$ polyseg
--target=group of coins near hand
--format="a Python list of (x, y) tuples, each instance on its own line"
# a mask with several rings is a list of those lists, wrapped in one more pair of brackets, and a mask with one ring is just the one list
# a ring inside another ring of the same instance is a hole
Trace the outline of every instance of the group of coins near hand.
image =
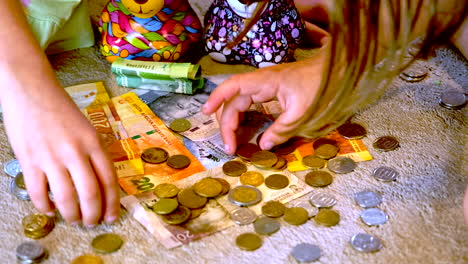
[(142, 160), (148, 163), (153, 164), (160, 164), (166, 162), (169, 167), (176, 169), (181, 169), (185, 168), (189, 166), (191, 162), (187, 156), (180, 154), (169, 156), (169, 153), (165, 149), (158, 147), (152, 147), (144, 150), (141, 156)]

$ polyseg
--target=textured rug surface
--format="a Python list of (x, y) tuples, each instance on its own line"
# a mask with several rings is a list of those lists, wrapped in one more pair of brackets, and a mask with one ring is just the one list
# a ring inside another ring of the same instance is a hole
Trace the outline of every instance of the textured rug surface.
[[(168, 251), (138, 223), (123, 211), (120, 221), (113, 225), (103, 225), (93, 229), (73, 227), (59, 221), (50, 235), (38, 241), (49, 250), (49, 258), (43, 263), (69, 263), (74, 258), (80, 255), (93, 253), (90, 243), (95, 236), (104, 232), (114, 232), (124, 237), (125, 243), (119, 251), (108, 255), (100, 255), (105, 263), (118, 264), (175, 263), (296, 263), (289, 255), (292, 247), (301, 242), (307, 242), (318, 245), (322, 250), (322, 256), (317, 263), (468, 263), (468, 231), (463, 222), (462, 206), (463, 194), (467, 181), (467, 133), (466, 120), (467, 108), (455, 112), (438, 106), (438, 99), (443, 91), (454, 88), (468, 93), (468, 63), (455, 52), (447, 48), (437, 50), (436, 57), (422, 63), (429, 68), (429, 77), (419, 83), (409, 84), (397, 79), (382, 98), (372, 106), (358, 114), (354, 119), (368, 128), (368, 136), (362, 139), (375, 159), (359, 163), (357, 169), (352, 173), (336, 176), (333, 184), (321, 190), (334, 194), (339, 202), (333, 207), (341, 214), (341, 223), (337, 226), (329, 228), (319, 226), (312, 220), (301, 226), (292, 226), (283, 222), (280, 231), (268, 237), (263, 236), (264, 246), (253, 252), (240, 251), (235, 245), (235, 239), (238, 234), (253, 231), (253, 226), (236, 226), (184, 246)], [(99, 53), (97, 47), (59, 54), (50, 58), (59, 79), (64, 86), (100, 81), (104, 81), (109, 92), (113, 95), (118, 95), (128, 90), (117, 86), (110, 70), (110, 66)], [(29, 240), (22, 233), (21, 219), (35, 210), (31, 203), (20, 201), (10, 194), (8, 186), (11, 178), (2, 172), (0, 176), (0, 209), (2, 213), (0, 225), (0, 263), (15, 263), (15, 248), (22, 242)], [(368, 227), (358, 218), (362, 209), (353, 201), (354, 194), (365, 189), (376, 191), (383, 196), (383, 203), (377, 206), (389, 215), (389, 222), (379, 227)], [(359, 253), (350, 246), (349, 239), (357, 232), (365, 232), (378, 236), (383, 242), (383, 248), (377, 253)], [(223, 74), (251, 71), (252, 67), (223, 65), (214, 62), (206, 56), (200, 60), (205, 75)], [(372, 147), (372, 143), (377, 137), (391, 134), (399, 139), (401, 147), (392, 152), (377, 152)], [(371, 171), (378, 166), (391, 166), (401, 174), (397, 181), (389, 183), (376, 181), (371, 175)], [(6, 137), (4, 126), (0, 123), (0, 165), (14, 157)], [(92, 1), (92, 17), (95, 22), (102, 7), (103, 1)], [(209, 3), (200, 0), (191, 2), (199, 14), (203, 13)], [(307, 55), (308, 51), (299, 51), (299, 57)]]

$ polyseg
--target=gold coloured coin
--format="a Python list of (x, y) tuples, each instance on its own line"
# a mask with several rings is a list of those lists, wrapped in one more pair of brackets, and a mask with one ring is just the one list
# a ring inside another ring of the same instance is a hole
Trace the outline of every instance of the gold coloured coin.
[(276, 164), (272, 167), (272, 170), (276, 170), (279, 171), (284, 170), (287, 164), (287, 163), (286, 159), (280, 156), (278, 156), (278, 160)]
[(336, 211), (329, 209), (321, 209), (317, 215), (315, 217), (315, 221), (319, 224), (329, 227), (334, 226), (338, 224), (340, 220), (340, 216)]
[(222, 192), (223, 188), (222, 184), (218, 181), (212, 178), (204, 178), (195, 183), (194, 188), (194, 190), (198, 195), (209, 198), (217, 196)]
[(301, 225), (305, 223), (306, 223), (309, 218), (309, 214), (308, 214), (307, 210), (301, 207), (292, 207), (286, 209), (283, 219), (288, 223), (292, 225)]
[(257, 187), (264, 183), (264, 177), (261, 173), (254, 171), (246, 171), (248, 172), (244, 172), (240, 177), (240, 180), (241, 184), (245, 185), (249, 185)]
[(257, 152), (252, 155), (251, 160), (252, 164), (260, 168), (271, 168), (276, 164), (278, 160), (278, 156), (270, 151), (263, 150), (258, 152)]
[(246, 233), (239, 235), (236, 239), (236, 244), (240, 249), (248, 251), (252, 251), (257, 249), (261, 247), (262, 245), (262, 241), (261, 237), (253, 233)]
[(308, 155), (304, 157), (303, 156), (302, 164), (306, 167), (314, 169), (319, 169), (324, 167), (326, 163), (326, 161), (314, 155)]
[(245, 143), (239, 145), (236, 152), (236, 155), (240, 157), (241, 159), (249, 161), (250, 160), (252, 155), (256, 152), (261, 151), (260, 147), (258, 145), (251, 143)]
[(164, 162), (168, 159), (169, 155), (167, 151), (161, 148), (157, 147), (153, 147), (147, 149), (143, 151), (141, 157), (145, 162), (155, 164), (163, 163)]
[(220, 178), (212, 178), (214, 179), (221, 183), (222, 187), (222, 191), (221, 191), (220, 195), (225, 195), (229, 193), (231, 187), (229, 183), (229, 182), (224, 179)]
[(339, 145), (337, 141), (333, 139), (323, 137), (318, 139), (313, 142), (313, 147), (314, 151), (320, 147), (321, 145), (328, 144), (336, 146), (338, 149), (339, 147)]
[(177, 196), (179, 203), (184, 206), (191, 209), (199, 208), (203, 206), (207, 203), (207, 198), (205, 197), (200, 196), (194, 192), (195, 191), (191, 188), (187, 188), (189, 189), (185, 189), (181, 190)]
[(153, 209), (154, 212), (161, 215), (169, 214), (175, 211), (179, 205), (176, 199), (173, 199), (164, 198), (160, 199), (154, 204), (152, 209)]
[(169, 124), (170, 129), (176, 132), (181, 133), (186, 131), (190, 129), (192, 125), (191, 124), (189, 120), (182, 118), (178, 119), (174, 119), (176, 120), (172, 121), (170, 125)]
[(307, 173), (305, 177), (305, 182), (309, 185), (313, 187), (323, 187), (327, 186), (333, 182), (333, 176), (329, 173), (325, 171), (312, 171), (308, 173)]
[(24, 229), (25, 230), (33, 232), (38, 230), (43, 229), (47, 226), (49, 219), (46, 215), (38, 214), (39, 213), (35, 213), (27, 216), (23, 218), (22, 223), (22, 225)]
[(181, 169), (185, 168), (189, 166), (191, 162), (189, 158), (187, 156), (180, 154), (176, 155), (174, 155), (169, 157), (167, 161), (168, 166), (169, 166), (175, 169)]
[(168, 183), (163, 183), (158, 185), (157, 185), (154, 190), (154, 194), (159, 198), (172, 198), (176, 196), (179, 192), (180, 191), (178, 187), (177, 188), (174, 184)]
[(164, 222), (168, 224), (175, 225), (181, 224), (185, 222), (190, 218), (191, 212), (187, 207), (183, 206), (179, 206), (173, 213), (165, 215), (161, 215), (162, 218)]
[(265, 184), (268, 188), (273, 189), (281, 189), (286, 188), (289, 184), (289, 179), (285, 175), (279, 174), (271, 174), (273, 175), (269, 175), (265, 180)]
[(241, 175), (243, 173), (247, 171), (247, 169), (246, 165), (239, 161), (229, 161), (225, 163), (222, 168), (224, 173), (225, 174), (229, 176), (237, 177)]
[(275, 218), (283, 216), (286, 210), (286, 208), (283, 203), (282, 203), (278, 201), (268, 201), (263, 205), (261, 209), (263, 214), (266, 216)]
[(333, 145), (329, 144), (324, 144), (320, 146), (315, 150), (315, 155), (320, 158), (325, 159), (330, 159), (334, 157), (338, 154), (339, 148)]
[(191, 212), (190, 219), (194, 219), (200, 216), (205, 210), (204, 208), (200, 208), (196, 209), (190, 209)]
[(103, 253), (105, 254), (112, 253), (120, 249), (123, 243), (123, 241), (120, 236), (117, 235), (112, 233), (105, 233), (107, 234), (102, 234), (94, 238), (91, 244), (94, 250), (99, 253)]
[(258, 199), (258, 197), (257, 193), (254, 189), (248, 188), (241, 188), (241, 186), (239, 186), (234, 189), (233, 190), (232, 196), (234, 200), (239, 202), (242, 203), (248, 203)]
[(77, 256), (74, 260), (73, 258), (72, 264), (104, 264), (103, 260), (100, 257), (92, 255), (83, 255), (78, 257)]

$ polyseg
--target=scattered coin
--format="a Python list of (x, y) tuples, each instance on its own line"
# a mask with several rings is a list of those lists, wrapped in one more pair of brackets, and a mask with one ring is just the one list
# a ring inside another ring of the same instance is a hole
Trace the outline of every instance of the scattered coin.
[(242, 207), (244, 208), (238, 208), (232, 211), (230, 214), (231, 219), (237, 224), (240, 225), (245, 225), (253, 223), (257, 218), (257, 214), (252, 210), (248, 208)]
[(319, 259), (321, 255), (321, 250), (318, 246), (307, 243), (302, 243), (295, 246), (292, 251), (291, 254), (298, 262), (310, 262), (315, 261)]
[(12, 177), (15, 177), (18, 173), (22, 172), (22, 170), (18, 160), (17, 159), (13, 159), (8, 161), (4, 164), (4, 172), (8, 175)]
[(47, 252), (45, 248), (40, 244), (36, 242), (30, 241), (26, 242), (24, 242), (19, 245), (16, 249), (16, 256), (20, 263), (39, 263), (47, 257)]
[(280, 229), (280, 225), (279, 221), (276, 220), (268, 217), (259, 217), (254, 223), (254, 227), (255, 231), (259, 234), (266, 235), (270, 235), (276, 232)]
[(222, 187), (222, 191), (221, 191), (220, 195), (224, 195), (228, 194), (229, 191), (231, 187), (229, 183), (229, 182), (224, 179), (220, 178), (212, 178), (214, 179), (221, 183)]
[(260, 148), (258, 145), (251, 143), (245, 143), (239, 145), (236, 152), (236, 155), (245, 160), (250, 161), (251, 158), (253, 154), (254, 153), (262, 150)]
[(221, 192), (222, 192), (223, 188), (222, 184), (218, 181), (212, 178), (204, 178), (195, 183), (194, 188), (194, 190), (198, 195), (210, 198), (218, 196)]
[(36, 213), (25, 216), (22, 221), (22, 225), (24, 230), (24, 234), (28, 237), (34, 239), (39, 239), (49, 234), (53, 229), (55, 225), (54, 219), (42, 214)]
[(366, 225), (371, 226), (375, 226), (384, 224), (388, 221), (388, 217), (386, 213), (383, 211), (379, 209), (375, 208), (369, 208), (363, 211), (362, 211), (360, 215), (361, 219)]
[(333, 181), (333, 176), (329, 173), (325, 171), (312, 171), (308, 173), (307, 173), (305, 177), (305, 182), (309, 185), (313, 187), (324, 187), (330, 185)]
[(144, 150), (141, 156), (142, 160), (143, 160), (148, 163), (157, 164), (163, 163), (164, 162), (168, 159), (169, 155), (167, 151), (161, 148), (157, 147), (154, 147)]
[(163, 199), (159, 199), (153, 206), (153, 208), (152, 208), (155, 213), (162, 215), (169, 214), (175, 211), (179, 205), (176, 199), (162, 198)]
[(354, 198), (355, 198), (356, 203), (363, 208), (370, 208), (378, 206), (382, 201), (382, 199), (381, 195), (375, 192), (366, 190), (356, 193)]
[(236, 205), (246, 207), (254, 205), (258, 203), (262, 200), (262, 192), (258, 189), (252, 186), (245, 185), (241, 185), (232, 189), (229, 193), (228, 198), (230, 202)]
[(100, 257), (92, 255), (83, 255), (73, 259), (72, 264), (104, 264), (103, 260)]
[(443, 93), (440, 98), (439, 101), (440, 106), (452, 110), (458, 110), (462, 108), (466, 105), (467, 101), (466, 94), (462, 92), (454, 90), (450, 90)]
[(180, 191), (178, 187), (177, 188), (174, 184), (168, 183), (163, 183), (161, 184), (160, 184), (155, 187), (154, 194), (159, 198), (172, 198), (176, 196), (179, 192)]
[(375, 179), (386, 182), (394, 181), (399, 175), (399, 173), (394, 169), (389, 167), (383, 166), (382, 166), (373, 170), (373, 175)]
[(236, 244), (240, 249), (248, 251), (252, 251), (257, 249), (261, 247), (262, 245), (262, 240), (258, 235), (251, 233), (246, 233), (239, 235), (236, 239)]
[(423, 65), (422, 64), (415, 62), (417, 63), (414, 63), (405, 70), (398, 76), (403, 80), (409, 82), (417, 82), (421, 81), (426, 77), (428, 73), (428, 69)]
[(390, 151), (394, 150), (399, 147), (399, 143), (397, 139), (395, 137), (389, 136), (384, 136), (379, 138), (374, 141), (373, 146), (376, 149), (384, 151)]
[(291, 140), (286, 141), (286, 142), (276, 146), (272, 148), (272, 152), (276, 153), (278, 155), (287, 155), (293, 152), (296, 148), (293, 141)]
[(222, 168), (224, 173), (225, 174), (229, 176), (237, 177), (241, 175), (243, 173), (247, 171), (247, 168), (245, 164), (239, 161), (229, 161), (225, 163)]
[(275, 190), (286, 188), (289, 184), (289, 178), (286, 176), (282, 174), (271, 174), (273, 175), (269, 175), (265, 180), (265, 184), (268, 188), (273, 189), (277, 189)]
[(190, 209), (184, 206), (179, 206), (175, 211), (169, 214), (163, 215), (161, 215), (163, 221), (168, 224), (172, 225), (176, 225), (181, 224), (185, 222), (190, 219), (191, 212)]
[(382, 244), (379, 238), (376, 237), (372, 235), (365, 233), (359, 233), (351, 237), (350, 243), (355, 250), (366, 253), (373, 252), (380, 250), (382, 248)]
[(352, 172), (356, 167), (357, 165), (355, 161), (350, 158), (341, 156), (340, 157), (336, 157), (328, 161), (328, 169), (333, 172), (340, 174), (344, 174)]
[(326, 161), (314, 155), (308, 155), (304, 157), (303, 156), (302, 163), (303, 165), (308, 168), (315, 169), (319, 169), (324, 167), (326, 163)]
[(361, 125), (356, 123), (346, 123), (337, 128), (337, 130), (340, 134), (342, 136), (347, 139), (351, 139), (352, 140), (356, 139), (360, 139), (366, 136), (367, 132), (365, 128)]
[(315, 150), (317, 149), (321, 146), (325, 144), (333, 145), (334, 146), (338, 148), (339, 148), (339, 145), (337, 141), (332, 139), (326, 138), (319, 138), (313, 142), (313, 149)]
[(287, 208), (284, 214), (283, 219), (288, 223), (292, 225), (302, 225), (302, 224), (306, 223), (309, 218), (309, 214), (306, 209), (299, 207), (290, 207), (292, 208)]
[(187, 156), (180, 154), (176, 155), (174, 155), (169, 157), (167, 161), (168, 166), (169, 166), (175, 169), (181, 169), (185, 168), (189, 166), (191, 162), (189, 158)]
[(277, 163), (278, 159), (277, 155), (269, 151), (263, 150), (258, 152), (257, 152), (252, 155), (251, 160), (252, 164), (260, 168), (270, 168), (274, 166)]
[(268, 201), (263, 205), (261, 209), (263, 214), (266, 216), (275, 218), (283, 216), (286, 210), (286, 208), (283, 203), (282, 203), (278, 201)]
[(260, 172), (252, 171), (246, 171), (248, 172), (244, 172), (240, 177), (240, 180), (241, 184), (245, 185), (249, 185), (257, 187), (264, 183), (264, 176)]
[(177, 196), (178, 200), (179, 203), (184, 206), (191, 209), (200, 208), (204, 206), (207, 202), (207, 198), (199, 195), (197, 193), (196, 194), (192, 188), (188, 188), (180, 191)]
[(117, 235), (112, 233), (106, 233), (95, 237), (92, 241), (91, 245), (96, 252), (101, 253), (107, 254), (112, 253), (120, 249), (123, 243), (123, 241), (120, 236)]
[(338, 154), (339, 148), (333, 145), (329, 144), (324, 144), (315, 149), (315, 155), (320, 158), (328, 160), (334, 157)]
[(10, 187), (10, 190), (14, 196), (21, 200), (27, 201), (31, 200), (25, 186), (23, 174), (24, 173), (20, 172), (12, 179), (11, 179), (9, 187)]
[(292, 207), (301, 207), (305, 209), (308, 213), (310, 218), (314, 217), (319, 211), (319, 209), (311, 204), (309, 201), (297, 201), (292, 204)]
[(310, 199), (311, 204), (319, 208), (328, 208), (334, 206), (337, 202), (336, 198), (333, 195), (326, 193), (317, 192), (317, 193), (312, 194), (309, 199)]
[(204, 208), (197, 208), (195, 209), (190, 209), (191, 212), (189, 220), (190, 219), (194, 219), (200, 216), (205, 210)]
[(271, 168), (273, 170), (280, 171), (284, 170), (287, 166), (287, 162), (286, 159), (280, 156), (278, 156), (278, 160), (276, 164)]
[(176, 132), (181, 133), (186, 131), (190, 129), (192, 125), (191, 124), (189, 120), (182, 118), (178, 119), (176, 119), (170, 123), (169, 128), (170, 126), (170, 129)]
[(319, 224), (329, 227), (334, 226), (338, 224), (340, 220), (340, 216), (336, 211), (329, 209), (321, 209), (315, 217), (315, 221)]

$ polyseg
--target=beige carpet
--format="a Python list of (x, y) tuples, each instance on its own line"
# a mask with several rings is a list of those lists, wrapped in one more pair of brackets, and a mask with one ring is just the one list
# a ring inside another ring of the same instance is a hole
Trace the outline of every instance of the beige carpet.
[[(309, 242), (319, 246), (324, 252), (318, 263), (468, 263), (468, 234), (463, 222), (462, 208), (463, 192), (467, 182), (466, 146), (467, 138), (466, 118), (467, 110), (451, 111), (440, 107), (437, 102), (440, 95), (446, 89), (468, 90), (468, 63), (450, 49), (438, 49), (436, 57), (425, 63), (430, 70), (429, 77), (420, 83), (409, 84), (397, 79), (392, 87), (379, 101), (355, 117), (368, 129), (368, 135), (364, 140), (375, 160), (360, 163), (353, 173), (336, 176), (333, 184), (324, 190), (338, 197), (338, 204), (334, 207), (341, 215), (341, 221), (338, 226), (330, 228), (320, 227), (313, 220), (297, 227), (282, 223), (282, 229), (277, 233), (264, 238), (264, 244), (259, 250), (252, 252), (241, 251), (234, 244), (235, 237), (242, 232), (253, 231), (253, 226), (233, 227), (188, 245), (168, 251), (138, 223), (123, 212), (121, 220), (113, 226), (100, 226), (92, 230), (68, 226), (62, 222), (58, 223), (53, 232), (39, 242), (49, 250), (50, 258), (43, 263), (68, 263), (78, 255), (93, 253), (90, 243), (93, 237), (104, 232), (115, 232), (126, 240), (120, 251), (109, 255), (101, 255), (106, 263), (117, 264), (176, 263), (295, 263), (289, 255), (292, 247), (301, 242)], [(66, 86), (103, 80), (113, 96), (127, 90), (117, 87), (108, 63), (100, 56), (97, 48), (89, 48), (57, 55), (50, 59), (62, 84)], [(15, 247), (27, 239), (22, 233), (21, 221), (24, 216), (35, 211), (31, 203), (20, 201), (10, 194), (8, 185), (11, 178), (1, 172), (0, 178), (1, 216), (0, 233), (0, 263), (15, 263)], [(389, 214), (389, 222), (379, 227), (366, 227), (359, 218), (360, 209), (353, 200), (353, 194), (364, 189), (369, 189), (382, 193), (383, 203), (378, 207)], [(348, 243), (351, 236), (359, 232), (367, 232), (382, 238), (383, 248), (380, 252), (369, 254), (356, 252)], [(249, 67), (222, 65), (213, 62), (205, 56), (201, 61), (205, 74), (230, 73), (253, 70)], [(401, 148), (383, 154), (371, 148), (373, 140), (382, 135), (394, 135), (400, 140)], [(394, 167), (401, 175), (396, 182), (386, 183), (377, 181), (371, 177), (371, 170), (382, 165)], [(13, 158), (3, 127), (0, 123), (0, 163)], [(101, 10), (102, 1), (96, 1), (93, 5), (93, 20)], [(209, 3), (200, 0), (193, 6), (202, 11)]]

